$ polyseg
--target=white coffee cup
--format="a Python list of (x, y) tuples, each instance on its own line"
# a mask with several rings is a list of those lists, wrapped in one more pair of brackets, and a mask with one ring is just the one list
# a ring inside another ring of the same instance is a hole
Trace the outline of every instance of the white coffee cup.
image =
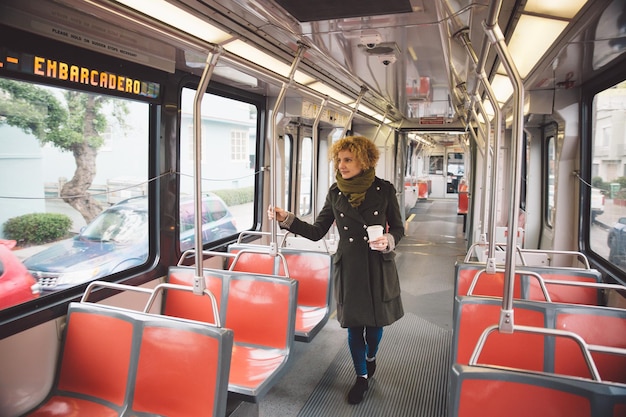
[(382, 236), (383, 234), (383, 226), (379, 225), (374, 225), (367, 227), (367, 231), (368, 235), (370, 241), (374, 240)]

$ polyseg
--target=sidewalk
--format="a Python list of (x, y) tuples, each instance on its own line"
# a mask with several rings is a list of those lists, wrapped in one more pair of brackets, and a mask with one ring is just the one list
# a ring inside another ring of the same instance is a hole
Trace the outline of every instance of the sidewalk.
[(22, 261), (31, 256), (45, 249), (50, 246), (57, 242), (52, 242), (47, 244), (39, 245), (35, 245), (23, 248), (15, 249), (12, 252)]
[(597, 216), (596, 221), (598, 224), (606, 229), (611, 229), (615, 223), (617, 223), (619, 219), (626, 216), (626, 207), (613, 204), (613, 199), (609, 199), (605, 199), (604, 212), (602, 215)]

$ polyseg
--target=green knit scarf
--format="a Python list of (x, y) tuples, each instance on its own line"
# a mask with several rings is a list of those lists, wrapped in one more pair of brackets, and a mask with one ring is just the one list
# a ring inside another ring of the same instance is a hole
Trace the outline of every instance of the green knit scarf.
[(375, 177), (375, 172), (374, 168), (369, 168), (358, 175), (349, 179), (343, 179), (338, 170), (336, 174), (336, 179), (339, 190), (347, 196), (351, 206), (356, 208), (364, 201), (366, 192), (373, 182)]

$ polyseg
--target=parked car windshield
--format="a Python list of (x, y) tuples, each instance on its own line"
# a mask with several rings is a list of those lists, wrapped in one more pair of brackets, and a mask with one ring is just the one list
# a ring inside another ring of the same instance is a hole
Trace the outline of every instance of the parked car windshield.
[(120, 243), (133, 243), (147, 240), (148, 232), (146, 227), (147, 221), (147, 212), (134, 210), (129, 208), (121, 208), (117, 210), (107, 210), (100, 215), (81, 232), (80, 237), (86, 239), (96, 241), (112, 241)]

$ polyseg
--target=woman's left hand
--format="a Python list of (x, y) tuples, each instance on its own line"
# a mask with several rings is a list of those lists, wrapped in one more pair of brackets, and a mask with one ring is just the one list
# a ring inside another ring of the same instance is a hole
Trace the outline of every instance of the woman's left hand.
[(388, 245), (388, 240), (387, 236), (383, 234), (383, 235), (377, 238), (378, 239), (370, 240), (369, 243), (370, 247), (372, 250), (383, 251), (387, 249)]

